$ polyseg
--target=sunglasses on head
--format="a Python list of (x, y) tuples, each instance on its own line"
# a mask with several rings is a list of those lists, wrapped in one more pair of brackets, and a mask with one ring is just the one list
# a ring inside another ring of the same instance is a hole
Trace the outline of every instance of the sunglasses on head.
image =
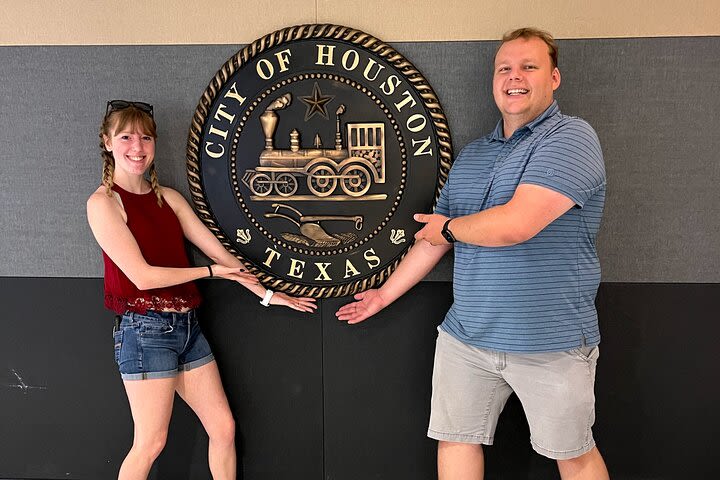
[(125, 109), (130, 107), (134, 107), (149, 115), (153, 118), (153, 106), (147, 103), (141, 102), (137, 102), (122, 100), (112, 100), (107, 102), (106, 112), (105, 116), (113, 112)]

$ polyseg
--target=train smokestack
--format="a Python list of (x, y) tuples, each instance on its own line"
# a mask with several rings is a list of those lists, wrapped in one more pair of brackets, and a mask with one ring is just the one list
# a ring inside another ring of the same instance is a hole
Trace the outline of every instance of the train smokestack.
[(278, 98), (271, 103), (260, 117), (261, 126), (265, 137), (265, 149), (271, 152), (274, 148), (274, 144), (273, 140), (278, 121), (278, 117), (275, 111), (286, 108), (291, 102), (293, 96), (289, 93), (288, 93)]
[(341, 104), (336, 111), (336, 124), (335, 147), (336, 150), (342, 150), (342, 138), (340, 128), (340, 116), (344, 113), (346, 108), (344, 104)]

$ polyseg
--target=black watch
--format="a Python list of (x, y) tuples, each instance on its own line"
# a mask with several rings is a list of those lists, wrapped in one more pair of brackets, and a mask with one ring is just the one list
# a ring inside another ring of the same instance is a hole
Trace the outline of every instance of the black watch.
[(453, 234), (449, 229), (449, 224), (453, 218), (449, 218), (445, 223), (441, 231), (442, 236), (450, 243), (455, 243), (456, 239)]

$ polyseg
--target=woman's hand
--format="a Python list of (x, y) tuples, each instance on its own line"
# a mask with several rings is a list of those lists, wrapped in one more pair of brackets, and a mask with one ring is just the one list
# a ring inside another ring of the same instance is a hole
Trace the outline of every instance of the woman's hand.
[(270, 301), (270, 305), (279, 305), (288, 307), (295, 310), (309, 313), (313, 313), (317, 307), (315, 298), (307, 297), (293, 297), (281, 292), (275, 292)]
[(260, 283), (255, 276), (242, 267), (228, 267), (218, 264), (211, 265), (212, 272), (214, 277), (222, 278), (240, 283), (246, 286), (258, 285)]

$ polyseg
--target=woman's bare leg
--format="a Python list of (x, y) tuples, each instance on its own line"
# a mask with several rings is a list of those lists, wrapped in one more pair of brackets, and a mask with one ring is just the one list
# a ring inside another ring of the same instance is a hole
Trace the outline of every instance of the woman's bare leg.
[(188, 371), (181, 372), (178, 377), (177, 390), (179, 394), (193, 410), (197, 414), (209, 437), (209, 448), (208, 457), (211, 472), (214, 480), (235, 480), (236, 476), (235, 423), (221, 381), (216, 362), (213, 361), (205, 365)]
[(164, 378), (160, 379), (134, 380), (123, 381), (130, 405), (134, 424), (134, 438), (132, 447), (122, 464), (118, 476), (118, 480), (146, 480), (153, 463), (164, 447), (166, 441), (169, 422), (171, 416), (174, 396), (177, 382), (177, 378)]

